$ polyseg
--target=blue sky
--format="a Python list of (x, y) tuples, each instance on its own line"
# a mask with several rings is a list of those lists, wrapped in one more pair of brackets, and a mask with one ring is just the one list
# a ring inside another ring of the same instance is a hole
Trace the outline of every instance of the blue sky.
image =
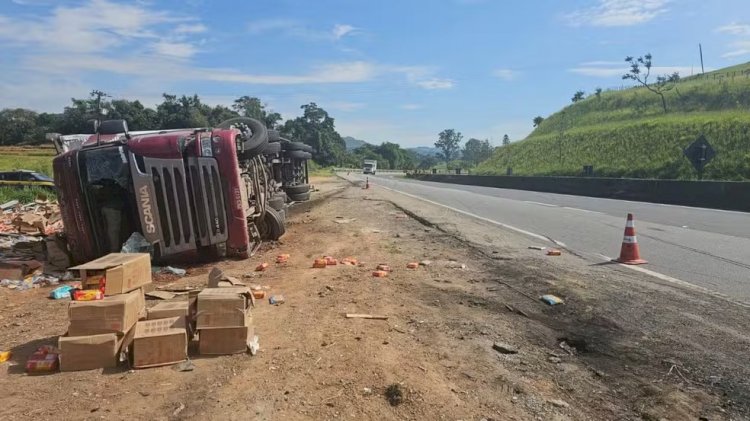
[(299, 114), (299, 105), (315, 100), (335, 118), (338, 132), (373, 142), (394, 141), (406, 146), (431, 145), (441, 130), (454, 127), (468, 137), (489, 138), (497, 145), (506, 132), (515, 141), (530, 133), (535, 115), (548, 115), (568, 103), (575, 90), (593, 91), (597, 87), (620, 87), (624, 56), (652, 52), (657, 72), (679, 71), (684, 77), (700, 68), (697, 44), (702, 42), (707, 70), (750, 61), (750, 3), (746, 0), (532, 0), (511, 2), (506, 0), (293, 1), (289, 0), (232, 2), (202, 0), (125, 2), (112, 0), (61, 1), (35, 0), (0, 0), (0, 107), (23, 107), (43, 111), (60, 111), (72, 97), (84, 97), (93, 89), (100, 89), (117, 98), (138, 99), (151, 107), (160, 101), (162, 92), (200, 95), (206, 103), (228, 105), (239, 95), (258, 96), (287, 119)]

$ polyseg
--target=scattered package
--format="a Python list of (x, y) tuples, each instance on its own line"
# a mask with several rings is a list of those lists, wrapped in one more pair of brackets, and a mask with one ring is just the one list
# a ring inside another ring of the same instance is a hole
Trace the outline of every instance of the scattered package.
[(69, 270), (78, 272), (84, 288), (100, 289), (107, 296), (122, 294), (151, 283), (151, 272), (150, 255), (145, 253), (112, 253), (98, 259), (70, 268)]

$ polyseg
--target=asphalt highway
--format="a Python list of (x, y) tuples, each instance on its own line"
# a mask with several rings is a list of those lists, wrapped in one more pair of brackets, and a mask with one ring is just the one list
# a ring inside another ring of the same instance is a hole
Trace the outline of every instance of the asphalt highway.
[[(641, 255), (649, 263), (639, 267), (657, 276), (685, 282), (726, 296), (740, 302), (750, 303), (750, 214), (738, 212), (537, 192), (419, 181), (397, 176), (380, 175), (368, 177), (374, 188), (381, 187), (417, 197), (505, 227), (529, 236), (529, 244), (543, 245), (543, 237), (559, 243), (594, 263), (600, 263), (608, 258), (616, 258), (620, 252), (627, 213), (633, 213)], [(347, 177), (344, 172), (343, 177), (354, 180), (365, 180), (365, 175), (352, 173)]]

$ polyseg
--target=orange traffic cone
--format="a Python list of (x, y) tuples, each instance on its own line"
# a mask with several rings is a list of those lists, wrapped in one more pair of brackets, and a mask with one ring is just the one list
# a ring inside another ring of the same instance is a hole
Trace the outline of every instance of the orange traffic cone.
[(369, 177), (366, 178), (366, 183), (364, 189), (369, 189), (370, 185), (369, 187)]
[(642, 259), (641, 259), (634, 226), (634, 220), (633, 215), (628, 213), (621, 250), (620, 256), (616, 261), (623, 264), (634, 265), (644, 264), (648, 262)]

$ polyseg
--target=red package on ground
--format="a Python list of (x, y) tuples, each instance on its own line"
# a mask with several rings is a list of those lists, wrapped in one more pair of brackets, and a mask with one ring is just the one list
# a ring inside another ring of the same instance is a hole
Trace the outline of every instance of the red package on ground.
[(57, 348), (50, 345), (46, 345), (41, 347), (28, 358), (25, 367), (27, 373), (32, 374), (48, 373), (57, 371), (59, 368), (59, 357)]
[(99, 289), (93, 289), (91, 290), (74, 290), (72, 296), (74, 301), (83, 301), (102, 300), (104, 297), (104, 293)]

